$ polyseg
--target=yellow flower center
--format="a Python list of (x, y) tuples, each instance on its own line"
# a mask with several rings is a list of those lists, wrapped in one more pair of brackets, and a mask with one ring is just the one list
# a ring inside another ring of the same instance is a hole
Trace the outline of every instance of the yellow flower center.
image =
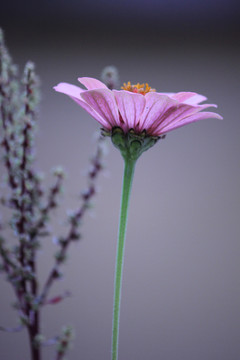
[(120, 88), (123, 90), (129, 91), (134, 93), (138, 93), (144, 95), (149, 92), (153, 92), (156, 91), (156, 90), (152, 88), (147, 83), (139, 84), (141, 83), (134, 84), (132, 85), (130, 81), (129, 82), (122, 84), (124, 85)]

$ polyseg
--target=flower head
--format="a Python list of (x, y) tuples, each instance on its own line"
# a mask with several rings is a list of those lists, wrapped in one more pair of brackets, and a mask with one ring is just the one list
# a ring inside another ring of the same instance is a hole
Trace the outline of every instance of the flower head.
[(144, 131), (150, 136), (159, 136), (172, 130), (193, 122), (208, 118), (212, 118), (223, 119), (217, 113), (202, 111), (209, 107), (218, 107), (214, 104), (199, 104), (206, 100), (205, 96), (192, 92), (164, 93), (157, 92), (147, 84), (139, 84), (133, 85), (129, 82), (122, 87), (122, 90), (111, 90), (102, 82), (93, 78), (83, 77), (78, 79), (80, 83), (84, 85), (87, 90), (81, 88), (67, 83), (61, 83), (54, 87), (56, 91), (61, 92), (69, 96), (83, 108), (109, 132), (115, 127), (120, 127), (126, 133), (132, 128), (136, 134), (140, 134)]
[(217, 107), (213, 104), (206, 104), (200, 105), (207, 97), (193, 92), (165, 93), (160, 93), (153, 89), (147, 84), (139, 84), (124, 83), (122, 90), (111, 90), (102, 82), (93, 78), (83, 77), (78, 79), (86, 88), (86, 90), (71, 84), (65, 83), (61, 83), (54, 87), (56, 91), (61, 92), (69, 96), (83, 108), (96, 120), (101, 124), (107, 134), (111, 136), (113, 144), (120, 150), (124, 159), (129, 158), (135, 160), (145, 151), (156, 143), (159, 139), (164, 137), (167, 132), (190, 123), (207, 118), (212, 118), (223, 119), (217, 113), (201, 111), (209, 107)]

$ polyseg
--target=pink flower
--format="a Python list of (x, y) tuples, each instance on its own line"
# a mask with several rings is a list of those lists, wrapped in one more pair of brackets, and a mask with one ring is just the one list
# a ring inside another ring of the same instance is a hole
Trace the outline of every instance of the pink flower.
[(115, 127), (120, 127), (126, 133), (131, 129), (138, 134), (145, 130), (148, 135), (153, 136), (159, 136), (187, 124), (208, 118), (213, 118), (222, 119), (221, 116), (213, 112), (202, 111), (209, 107), (218, 107), (214, 104), (199, 104), (207, 99), (206, 97), (193, 92), (163, 93), (157, 92), (146, 84), (131, 85), (130, 82), (124, 85), (121, 90), (110, 90), (100, 81), (93, 78), (83, 77), (78, 79), (80, 83), (84, 85), (87, 90), (68, 83), (61, 83), (54, 87), (56, 91), (61, 92), (69, 96), (84, 109), (108, 131)]

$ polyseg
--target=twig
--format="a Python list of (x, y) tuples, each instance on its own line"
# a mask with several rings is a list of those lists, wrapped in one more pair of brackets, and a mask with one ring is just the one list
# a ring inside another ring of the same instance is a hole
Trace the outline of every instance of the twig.
[(70, 228), (68, 233), (66, 237), (62, 237), (59, 242), (60, 249), (56, 256), (54, 265), (43, 287), (42, 293), (39, 298), (40, 304), (44, 304), (45, 302), (51, 286), (55, 280), (59, 277), (59, 266), (63, 263), (66, 258), (66, 253), (69, 246), (71, 242), (80, 238), (80, 234), (78, 232), (79, 225), (86, 211), (89, 207), (90, 202), (96, 191), (95, 181), (99, 173), (103, 167), (102, 163), (103, 149), (102, 144), (105, 139), (102, 135), (99, 139), (97, 150), (95, 155), (92, 160), (92, 169), (88, 173), (88, 178), (89, 184), (87, 189), (82, 195), (82, 200), (83, 202), (79, 209), (70, 217)]

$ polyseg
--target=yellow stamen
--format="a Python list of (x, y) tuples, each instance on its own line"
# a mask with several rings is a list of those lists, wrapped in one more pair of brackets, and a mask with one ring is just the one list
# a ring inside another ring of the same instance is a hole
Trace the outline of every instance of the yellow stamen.
[(133, 86), (129, 80), (126, 84), (125, 82), (121, 88), (123, 90), (124, 90), (132, 92), (137, 93), (144, 95), (149, 92), (153, 92), (157, 90), (151, 88), (147, 83), (139, 84), (141, 83), (133, 84)]

